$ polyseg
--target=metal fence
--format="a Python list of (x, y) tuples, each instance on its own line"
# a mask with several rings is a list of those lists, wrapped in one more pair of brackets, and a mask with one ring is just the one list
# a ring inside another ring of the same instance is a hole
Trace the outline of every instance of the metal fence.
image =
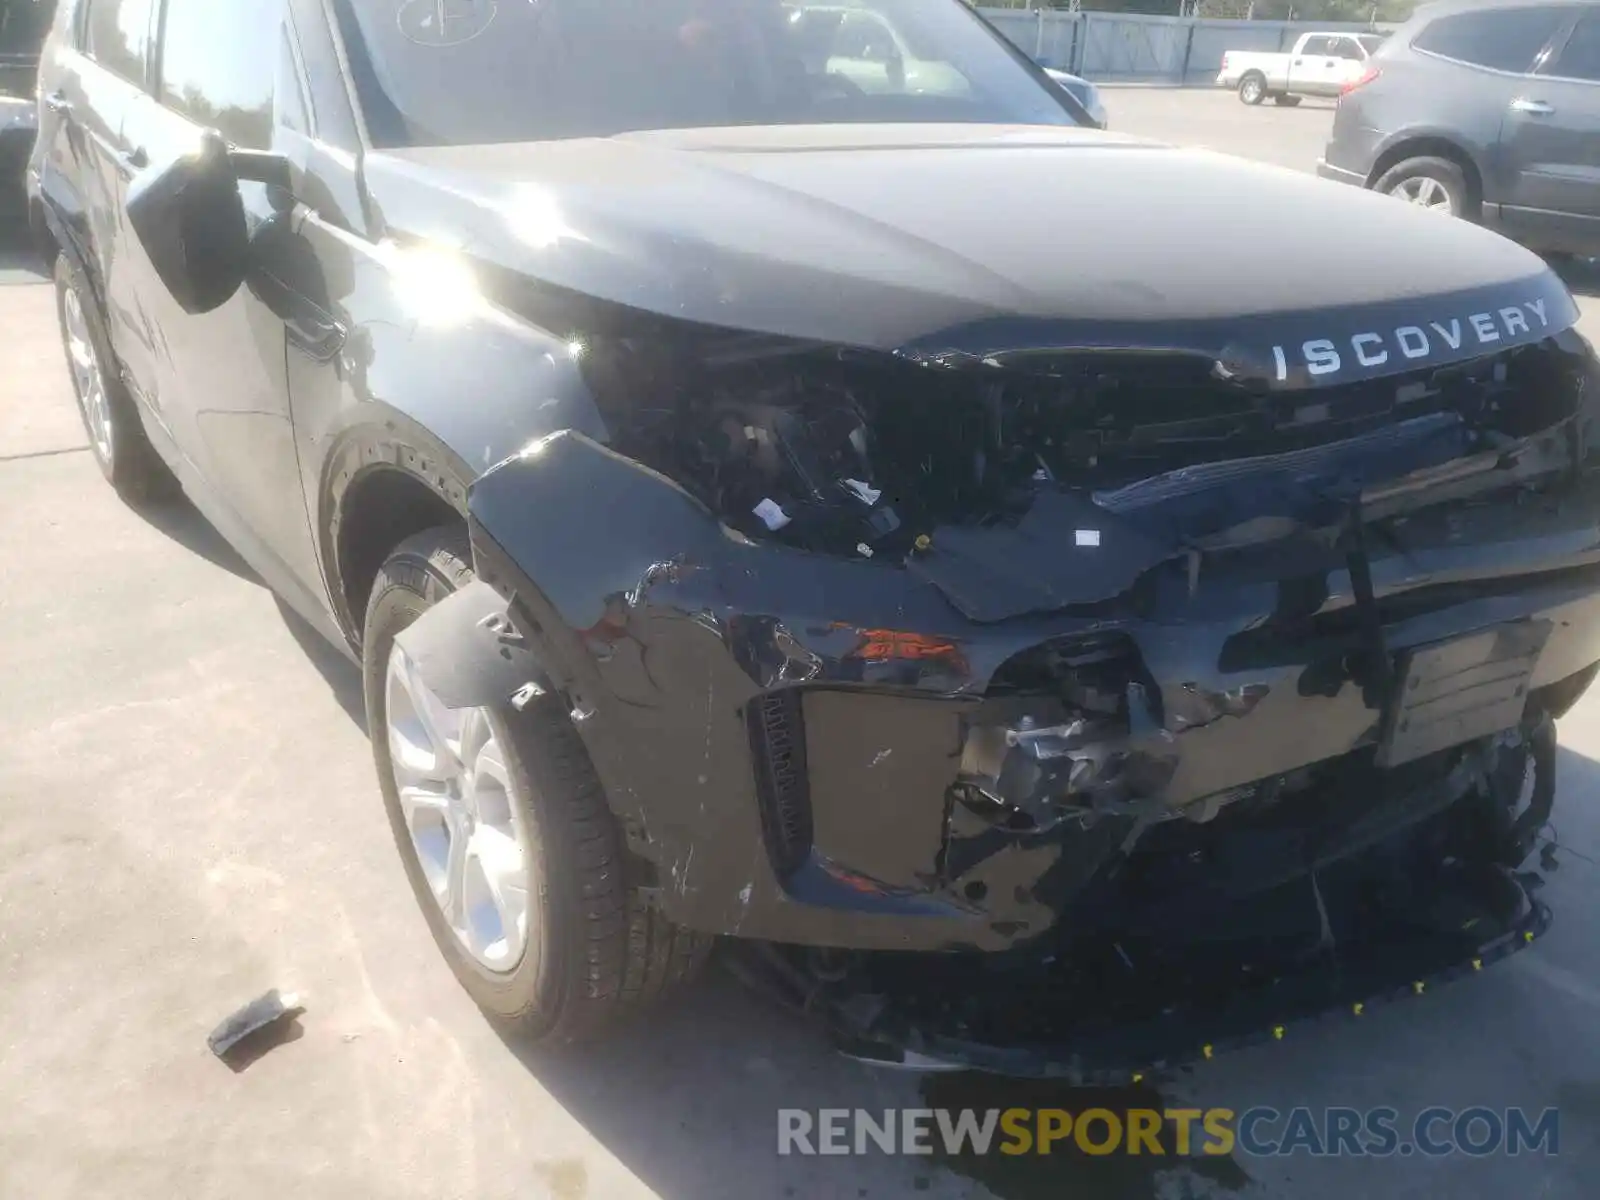
[(1281, 51), (1289, 49), (1297, 37), (1308, 30), (1368, 31), (1370, 26), (1358, 23), (1212, 19), (1122, 13), (982, 8), (983, 13), (1004, 35), (1042, 64), (1098, 81), (1194, 84), (1211, 82), (1219, 71), (1223, 54), (1229, 50)]

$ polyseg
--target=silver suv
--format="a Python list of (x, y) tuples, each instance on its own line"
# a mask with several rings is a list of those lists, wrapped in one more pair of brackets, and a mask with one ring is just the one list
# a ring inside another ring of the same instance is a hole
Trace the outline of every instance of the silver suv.
[(1364, 75), (1341, 96), (1332, 134), (1318, 167), (1321, 176), (1386, 192), (1409, 202), (1488, 224), (1533, 248), (1549, 252), (1600, 254), (1600, 5), (1527, 0), (1452, 0), (1424, 7), (1378, 51)]

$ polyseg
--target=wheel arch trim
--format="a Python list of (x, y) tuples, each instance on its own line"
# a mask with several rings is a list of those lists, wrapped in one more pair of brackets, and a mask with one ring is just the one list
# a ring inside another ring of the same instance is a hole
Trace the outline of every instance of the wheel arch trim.
[(350, 607), (341, 553), (342, 539), (349, 511), (346, 503), (375, 473), (388, 472), (404, 476), (421, 486), (459, 515), (464, 525), (467, 518), (467, 494), (475, 475), (464, 458), (423, 425), (402, 412), (377, 400), (364, 403), (353, 419), (326, 435), (330, 446), (324, 457), (315, 495), (317, 550), (335, 616), (352, 646), (360, 645), (363, 618)]

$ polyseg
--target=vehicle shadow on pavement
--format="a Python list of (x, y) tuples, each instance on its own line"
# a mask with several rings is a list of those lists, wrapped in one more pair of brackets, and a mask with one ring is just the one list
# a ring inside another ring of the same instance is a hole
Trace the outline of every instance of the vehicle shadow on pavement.
[[(265, 583), (197, 508), (186, 497), (178, 496), (161, 502), (132, 508), (142, 519), (179, 545), (243, 580), (265, 588)], [(334, 647), (283, 599), (273, 592), (273, 599), (286, 628), (307, 659), (323, 678), (340, 707), (357, 727), (366, 731), (365, 705), (360, 669)]]
[(311, 664), (323, 678), (336, 701), (354, 724), (365, 733), (367, 729), (363, 682), (360, 668), (333, 646), (283, 599), (274, 595), (279, 614), (289, 632)]
[(26, 219), (0, 203), (0, 285), (13, 284), (32, 284), (48, 278), (44, 265), (37, 255), (31, 241)]
[(130, 506), (131, 510), (148, 524), (184, 548), (236, 576), (259, 586), (265, 586), (254, 571), (213, 526), (185, 496), (175, 496), (157, 502)]
[(820, 1031), (799, 1017), (757, 996), (713, 964), (705, 977), (681, 995), (594, 1044), (556, 1049), (531, 1046), (502, 1033), (507, 1046), (569, 1114), (663, 1200), (717, 1196), (898, 1198), (906, 1195), (969, 1196), (973, 1180), (1002, 1200), (1156, 1200), (1160, 1196), (1228, 1194), (1248, 1185), (1249, 1177), (1230, 1157), (1210, 1160), (1086, 1155), (1059, 1146), (1053, 1155), (908, 1155), (779, 1156), (779, 1109), (863, 1108), (880, 1115), (884, 1109), (1054, 1107), (1080, 1112), (1096, 1106), (1163, 1108), (1163, 1096), (1148, 1084), (1119, 1091), (1074, 1087), (1061, 1082), (1014, 1080), (968, 1072), (914, 1074), (870, 1068), (837, 1055)]

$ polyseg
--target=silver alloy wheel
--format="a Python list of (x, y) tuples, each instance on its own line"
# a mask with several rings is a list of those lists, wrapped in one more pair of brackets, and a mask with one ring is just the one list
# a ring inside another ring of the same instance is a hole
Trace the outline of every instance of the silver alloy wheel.
[(1390, 195), (1405, 202), (1434, 211), (1454, 214), (1454, 206), (1448, 189), (1436, 179), (1422, 174), (1403, 179), (1391, 189)]
[(1263, 97), (1264, 89), (1263, 83), (1257, 78), (1251, 78), (1244, 81), (1242, 96), (1246, 103), (1254, 103)]
[(387, 661), (385, 692), (387, 735), (395, 783), (411, 845), (434, 898), (455, 936), (480, 966), (493, 973), (508, 973), (518, 966), (526, 948), (532, 896), (532, 859), (521, 812), (513, 799), (511, 777), (495, 730), (484, 709), (449, 710), (421, 679), (409, 657), (396, 642)]
[(64, 297), (64, 319), (66, 347), (76, 395), (91, 439), (100, 458), (109, 464), (113, 451), (112, 418), (109, 398), (94, 343), (89, 331), (87, 320), (76, 290), (67, 288)]

